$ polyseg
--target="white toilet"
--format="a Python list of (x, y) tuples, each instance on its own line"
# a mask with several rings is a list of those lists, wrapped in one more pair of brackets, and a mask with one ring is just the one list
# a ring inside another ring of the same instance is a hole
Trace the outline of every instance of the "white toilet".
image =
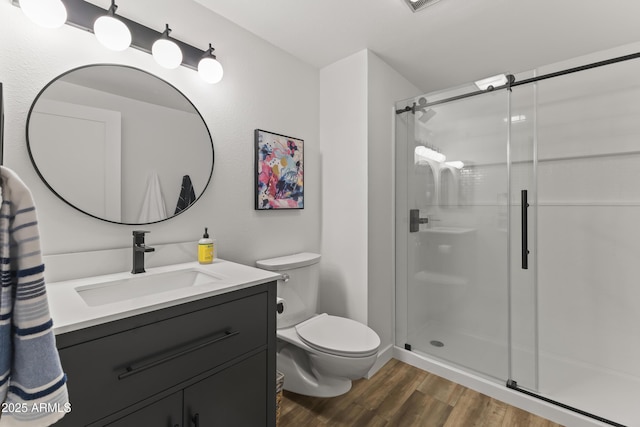
[(376, 361), (380, 340), (377, 334), (367, 326), (351, 319), (316, 313), (319, 279), (319, 267), (320, 255), (312, 253), (301, 253), (256, 262), (257, 267), (282, 274), (283, 279), (278, 281), (277, 288), (278, 301), (283, 303), (283, 312), (277, 315), (277, 369), (284, 374), (284, 389), (301, 394), (320, 397), (331, 397), (340, 395), (350, 390), (352, 380), (364, 377)]

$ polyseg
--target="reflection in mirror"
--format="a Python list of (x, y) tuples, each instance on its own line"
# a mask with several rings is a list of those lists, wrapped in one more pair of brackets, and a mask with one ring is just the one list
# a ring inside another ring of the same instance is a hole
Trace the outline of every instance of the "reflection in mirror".
[(30, 157), (38, 173), (50, 189), (65, 202), (88, 215), (107, 221), (126, 224), (145, 224), (164, 220), (184, 211), (202, 195), (209, 183), (213, 172), (214, 154), (211, 136), (203, 118), (190, 101), (172, 85), (144, 71), (121, 65), (95, 65), (74, 69), (53, 80), (40, 93), (32, 105), (27, 124), (27, 141)]
[(422, 159), (416, 159), (414, 167), (415, 179), (415, 190), (414, 194), (415, 200), (415, 207), (423, 209), (435, 204), (435, 194), (436, 190), (435, 175), (432, 166), (429, 161)]
[(450, 166), (445, 165), (440, 172), (440, 206), (445, 207), (453, 207), (458, 205), (458, 189), (459, 183), (458, 170)]

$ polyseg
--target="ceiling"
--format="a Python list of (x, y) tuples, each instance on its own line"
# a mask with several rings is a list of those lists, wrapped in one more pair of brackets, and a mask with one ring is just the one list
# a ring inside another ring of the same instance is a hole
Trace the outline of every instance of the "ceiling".
[(442, 0), (414, 14), (402, 0), (193, 0), (309, 64), (322, 68), (367, 47), (425, 93), (440, 90), (504, 72), (516, 73), (577, 56), (626, 44), (640, 41), (640, 0)]

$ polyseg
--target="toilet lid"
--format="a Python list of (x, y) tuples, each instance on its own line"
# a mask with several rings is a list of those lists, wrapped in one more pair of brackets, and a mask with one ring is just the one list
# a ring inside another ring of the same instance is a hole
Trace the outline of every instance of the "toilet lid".
[(306, 321), (296, 325), (296, 332), (303, 342), (311, 347), (320, 351), (336, 355), (350, 357), (362, 357), (371, 355), (376, 353), (380, 345), (380, 340), (377, 334), (369, 327), (356, 321), (350, 319), (328, 315), (325, 313), (314, 317)]

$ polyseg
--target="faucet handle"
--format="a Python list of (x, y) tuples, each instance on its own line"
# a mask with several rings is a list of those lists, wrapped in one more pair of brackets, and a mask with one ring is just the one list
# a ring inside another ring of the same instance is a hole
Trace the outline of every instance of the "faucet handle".
[(133, 236), (134, 244), (144, 244), (144, 236), (146, 233), (150, 233), (150, 231), (140, 230), (134, 230), (133, 232)]

